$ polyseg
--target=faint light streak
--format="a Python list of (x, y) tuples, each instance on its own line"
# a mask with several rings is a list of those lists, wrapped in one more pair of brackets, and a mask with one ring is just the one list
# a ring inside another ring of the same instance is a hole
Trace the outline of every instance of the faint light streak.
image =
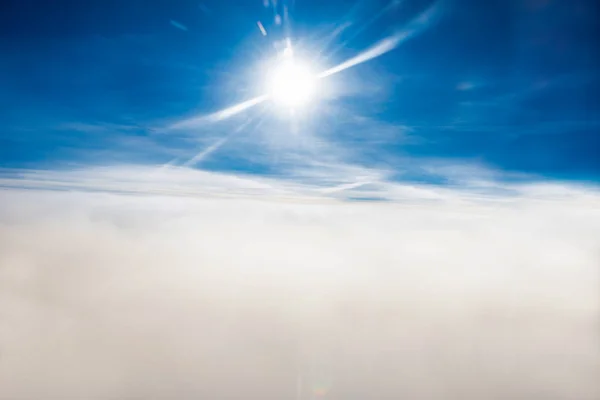
[(340, 35), (346, 30), (354, 24), (350, 21), (347, 21), (335, 29), (330, 35), (328, 42), (336, 38)]
[(457, 85), (457, 90), (462, 91), (467, 91), (471, 90), (475, 88), (475, 84), (467, 81), (468, 82), (462, 82)]
[(167, 163), (163, 164), (159, 167), (158, 167), (156, 171), (152, 171), (155, 173), (150, 174), (150, 176), (154, 176), (157, 173), (165, 172), (175, 166), (179, 159), (180, 158), (177, 157), (173, 158), (169, 161)]
[(263, 36), (267, 36), (267, 32), (263, 25), (260, 21), (257, 21), (257, 25)]
[[(323, 42), (319, 45), (320, 49), (319, 51), (322, 55), (325, 51), (330, 45), (336, 39), (344, 32), (353, 25), (353, 22), (347, 21), (339, 26), (330, 33), (327, 37), (323, 39)], [(329, 58), (336, 50), (328, 53), (327, 58)], [(326, 57), (321, 57), (324, 58)]]
[(170, 20), (170, 24), (175, 27), (179, 29), (184, 31), (188, 31), (188, 28), (184, 25), (174, 20)]
[(181, 165), (187, 167), (192, 166), (197, 164), (213, 153), (221, 148), (229, 139), (243, 130), (256, 120), (259, 119), (259, 121), (254, 127), (252, 131), (255, 131), (262, 125), (263, 121), (264, 111), (257, 117), (253, 117), (249, 118), (232, 132), (224, 137), (216, 141), (211, 145), (183, 164)]
[(363, 63), (380, 56), (396, 48), (401, 41), (405, 39), (408, 35), (406, 32), (401, 32), (397, 34), (384, 39), (369, 49), (350, 59), (340, 64), (325, 71), (318, 75), (319, 78), (327, 77), (347, 69)]
[(196, 164), (201, 161), (209, 155), (220, 148), (224, 144), (229, 140), (229, 135), (225, 137), (220, 139), (199, 153), (183, 164), (183, 166), (188, 167)]
[(243, 102), (211, 114), (196, 117), (185, 120), (172, 125), (171, 128), (173, 129), (192, 128), (204, 123), (218, 122), (229, 118), (255, 106), (264, 102), (269, 97), (266, 95), (262, 95)]
[[(346, 41), (342, 43), (333, 50), (329, 52), (328, 57), (329, 57), (338, 51), (342, 48), (349, 42), (358, 36), (367, 29), (388, 12), (393, 9), (398, 7), (405, 0), (394, 0), (384, 7), (374, 16), (361, 26)], [(352, 22), (348, 22), (340, 27), (344, 29), (337, 28), (333, 33), (334, 37), (340, 34), (344, 30), (348, 27), (352, 25)]]
[(239, 126), (235, 131), (224, 137), (218, 140), (211, 145), (183, 164), (183, 166), (189, 167), (198, 163), (217, 150), (221, 147), (230, 139), (232, 135), (238, 133), (250, 124), (254, 120), (251, 118), (244, 123)]
[(198, 7), (204, 14), (209, 15), (211, 14), (211, 12), (209, 8), (204, 4), (199, 2)]
[(401, 43), (408, 38), (421, 31), (432, 22), (433, 16), (437, 15), (438, 7), (436, 3), (408, 24), (407, 28), (402, 31), (383, 39), (368, 49), (344, 62), (323, 72), (317, 76), (320, 78), (324, 78), (371, 60), (387, 53), (394, 49)]
[(211, 122), (215, 122), (223, 120), (229, 118), (242, 112), (263, 102), (267, 99), (268, 96), (262, 95), (238, 104), (228, 108), (215, 113), (209, 115), (208, 118)]

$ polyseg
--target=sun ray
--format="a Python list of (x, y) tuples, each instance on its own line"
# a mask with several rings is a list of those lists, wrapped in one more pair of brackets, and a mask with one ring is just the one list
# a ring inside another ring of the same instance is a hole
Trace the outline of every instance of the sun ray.
[(263, 121), (264, 117), (264, 110), (260, 114), (256, 116), (250, 117), (243, 123), (230, 133), (227, 135), (217, 140), (211, 145), (201, 151), (182, 165), (187, 167), (195, 165), (199, 163), (213, 153), (217, 151), (227, 142), (234, 136), (242, 132), (246, 128), (254, 122), (258, 120), (258, 122), (252, 131), (254, 131), (259, 128)]
[(324, 78), (361, 64), (383, 55), (393, 50), (404, 41), (428, 26), (432, 19), (438, 11), (438, 6), (434, 4), (409, 23), (406, 29), (385, 38), (361, 53), (335, 66), (324, 71), (317, 76), (320, 78)]
[(205, 123), (210, 123), (222, 121), (238, 114), (262, 103), (267, 100), (268, 96), (266, 95), (261, 95), (221, 110), (211, 114), (190, 118), (171, 125), (171, 129), (184, 129), (197, 127)]

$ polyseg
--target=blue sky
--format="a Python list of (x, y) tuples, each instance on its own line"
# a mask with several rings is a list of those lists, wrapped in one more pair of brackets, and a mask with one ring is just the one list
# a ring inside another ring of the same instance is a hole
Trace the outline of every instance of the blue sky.
[[(597, 2), (545, 0), (486, 1), (464, 0), (346, 1), (280, 0), (277, 5), (260, 0), (152, 1), (4, 1), (0, 15), (0, 106), (0, 168), (56, 169), (122, 165), (182, 166), (204, 170), (276, 178), (327, 185), (360, 183), (362, 174), (384, 176), (384, 180), (444, 184), (451, 182), (456, 171), (493, 171), (498, 179), (599, 181), (600, 175), (600, 79), (598, 75)], [(385, 54), (324, 79), (325, 93), (303, 117), (285, 118), (268, 102), (219, 121), (203, 121), (176, 129), (177, 124), (211, 114), (259, 95), (258, 84), (265, 77), (264, 62), (279, 51), (284, 37), (290, 37), (296, 50), (325, 69), (338, 65), (396, 34), (411, 31), (410, 35)], [(288, 22), (278, 26), (276, 19), (287, 7)], [(268, 35), (263, 36), (256, 22), (262, 23)]]

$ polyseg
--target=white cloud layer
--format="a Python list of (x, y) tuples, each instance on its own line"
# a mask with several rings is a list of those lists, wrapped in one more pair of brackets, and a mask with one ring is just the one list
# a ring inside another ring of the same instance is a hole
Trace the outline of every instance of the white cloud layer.
[[(509, 197), (469, 195), (460, 190), (385, 185), (388, 198), (411, 198), (410, 202), (351, 203), (314, 197), (312, 188), (261, 182), (262, 196), (224, 199), (174, 196), (201, 185), (180, 170), (166, 172), (173, 188), (186, 185), (186, 191), (169, 191), (167, 197), (148, 187), (162, 176), (122, 171), (138, 184), (114, 183), (121, 193), (106, 193), (107, 182), (115, 179), (107, 170), (64, 175), (36, 172), (2, 180), (0, 194), (0, 399), (315, 399), (566, 399), (591, 400), (600, 398), (599, 286), (600, 282), (600, 197), (595, 189), (557, 184), (514, 186)], [(230, 177), (230, 182), (208, 173), (201, 180), (246, 193), (247, 180)], [(95, 192), (40, 190), (61, 179), (68, 183), (51, 188), (99, 189)], [(295, 193), (281, 201), (280, 193)]]

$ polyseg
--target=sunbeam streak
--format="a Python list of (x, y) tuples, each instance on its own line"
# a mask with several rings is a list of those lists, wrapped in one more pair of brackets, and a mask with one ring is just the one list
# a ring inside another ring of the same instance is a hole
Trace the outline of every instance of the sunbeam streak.
[(187, 119), (171, 125), (171, 129), (184, 129), (197, 127), (204, 123), (210, 123), (222, 121), (260, 104), (267, 100), (268, 96), (266, 95), (262, 95), (243, 102), (208, 115), (204, 115)]
[(383, 39), (368, 49), (344, 62), (323, 72), (317, 76), (320, 78), (324, 78), (361, 64), (383, 55), (393, 50), (404, 41), (415, 34), (420, 32), (430, 24), (437, 11), (437, 6), (433, 5), (410, 23), (406, 29), (402, 31)]
[(345, 70), (380, 56), (392, 50), (398, 46), (401, 41), (407, 37), (407, 32), (402, 32), (384, 39), (371, 48), (348, 60), (319, 74), (318, 78), (324, 78)]
[[(221, 148), (231, 137), (241, 132), (253, 122), (258, 118), (250, 118), (245, 122), (243, 123), (237, 128), (232, 132), (226, 136), (216, 141), (205, 149), (200, 152), (183, 164), (183, 166), (187, 167), (196, 165), (202, 161), (207, 157), (213, 153)], [(262, 120), (262, 114), (258, 124), (255, 129), (259, 127)]]
[(183, 164), (183, 166), (187, 167), (192, 166), (200, 162), (205, 158), (220, 148), (229, 138), (228, 136), (218, 140), (214, 143)]
[[(404, 0), (395, 0), (390, 2), (387, 6), (382, 8), (378, 13), (365, 23), (346, 40), (328, 53), (327, 57), (331, 57), (355, 38), (357, 37), (387, 13), (391, 10), (398, 7), (402, 4)], [(332, 34), (333, 38), (334, 37), (338, 36), (341, 32), (353, 24), (349, 22), (336, 29)]]

